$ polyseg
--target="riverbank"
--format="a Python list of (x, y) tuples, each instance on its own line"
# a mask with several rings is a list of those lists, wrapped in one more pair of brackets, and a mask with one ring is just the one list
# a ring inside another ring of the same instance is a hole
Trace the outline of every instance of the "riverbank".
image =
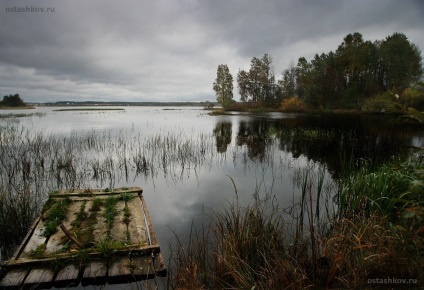
[[(173, 252), (171, 271), (172, 287), (200, 288), (295, 289), (315, 287), (336, 288), (356, 288), (391, 287), (415, 288), (422, 287), (424, 280), (424, 228), (421, 223), (424, 216), (424, 203), (421, 197), (424, 192), (424, 165), (422, 152), (417, 152), (405, 159), (398, 159), (374, 169), (371, 164), (363, 163), (357, 171), (348, 165), (335, 193), (326, 192), (321, 182), (303, 179), (304, 197), (294, 223), (288, 224), (283, 216), (295, 214), (295, 206), (282, 210), (268, 200), (256, 200), (252, 206), (240, 207), (237, 203), (229, 204), (227, 208), (211, 212), (212, 222), (200, 229), (193, 228), (189, 244), (180, 244)], [(334, 215), (330, 214), (328, 201), (323, 208), (317, 200), (320, 195), (335, 200), (338, 208)], [(319, 220), (319, 211), (329, 213), (328, 220)], [(293, 236), (286, 234), (294, 227)]]
[(0, 105), (0, 110), (20, 110), (35, 109), (35, 106), (31, 105), (19, 106), (4, 106)]
[(274, 108), (250, 105), (240, 104), (225, 108), (220, 108), (206, 109), (210, 110), (209, 115), (213, 116), (226, 115), (230, 115), (234, 112), (259, 113), (273, 112), (290, 113), (317, 114), (354, 114), (377, 115), (390, 115), (399, 116), (394, 124), (409, 124), (424, 125), (424, 113), (417, 110), (413, 108), (408, 108), (404, 110), (399, 111), (395, 113), (377, 112), (366, 112), (359, 110), (349, 109), (336, 109), (332, 110), (328, 109), (327, 110), (313, 109), (307, 109), (299, 111), (290, 111), (284, 110), (280, 108)]

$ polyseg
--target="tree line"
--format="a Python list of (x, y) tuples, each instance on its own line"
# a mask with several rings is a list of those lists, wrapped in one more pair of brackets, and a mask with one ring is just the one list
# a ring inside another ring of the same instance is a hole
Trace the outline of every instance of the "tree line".
[[(282, 101), (293, 97), (315, 108), (359, 108), (367, 99), (385, 92), (400, 94), (411, 85), (419, 81), (423, 73), (421, 53), (417, 45), (411, 43), (403, 33), (394, 33), (383, 40), (365, 41), (360, 33), (356, 32), (346, 36), (336, 50), (328, 53), (316, 54), (309, 62), (304, 56), (298, 59), (297, 65), (293, 64), (283, 70), (281, 79), (276, 80), (271, 56), (267, 53), (261, 58), (254, 57), (251, 61), (250, 71), (239, 70), (236, 79), (241, 102), (259, 103), (265, 106), (272, 107), (279, 106)], [(213, 86), (218, 102), (225, 106), (233, 102), (233, 78), (226, 64), (220, 64), (217, 70), (217, 76)]]
[(0, 101), (0, 106), (15, 107), (26, 106), (26, 105), (20, 97), (19, 94), (11, 95), (11, 94), (8, 96), (4, 96), (2, 101)]

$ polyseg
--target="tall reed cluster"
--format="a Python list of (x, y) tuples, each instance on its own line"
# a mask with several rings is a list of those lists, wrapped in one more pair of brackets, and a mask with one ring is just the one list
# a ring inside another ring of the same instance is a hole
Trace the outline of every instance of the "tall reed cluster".
[(116, 183), (123, 182), (131, 182), (139, 177), (146, 179), (155, 178), (159, 175), (176, 180), (184, 178), (184, 174), (196, 170), (206, 160), (212, 159), (215, 153), (214, 140), (212, 135), (199, 134), (199, 136), (185, 137), (177, 133), (158, 134), (154, 136), (145, 136), (137, 135), (132, 132), (120, 132), (114, 134), (108, 131), (100, 132), (73, 132), (66, 136), (34, 131), (11, 125), (0, 128), (0, 244), (2, 259), (9, 257), (25, 234), (29, 226), (40, 211), (50, 192), (62, 189), (89, 188), (114, 188)]
[[(227, 289), (291, 289), (322, 288), (368, 288), (382, 285), (372, 284), (379, 279), (397, 279), (398, 285), (388, 283), (384, 286), (413, 288), (423, 286), (424, 228), (421, 223), (424, 216), (424, 204), (423, 161), (416, 158), (410, 158), (375, 167), (363, 162), (358, 170), (352, 170), (338, 181), (335, 187), (325, 187), (321, 174), (306, 170), (297, 174), (296, 181), (301, 190), (301, 200), (288, 209), (281, 209), (269, 199), (256, 200), (252, 206), (240, 207), (236, 201), (223, 209), (211, 211), (212, 221), (200, 228), (193, 227), (189, 244), (182, 243), (177, 236), (178, 244), (172, 248), (169, 284), (171, 288), (186, 287), (192, 289), (212, 288)], [(289, 222), (292, 217), (295, 222)]]
[[(9, 124), (0, 128), (0, 243), (2, 259), (9, 257), (42, 207), (49, 193), (62, 189), (89, 188), (113, 188), (118, 184), (133, 182), (137, 179), (152, 180), (159, 178), (176, 182), (182, 180), (206, 164), (210, 167), (232, 158), (235, 166), (239, 155), (244, 156), (242, 165), (246, 166), (251, 162), (256, 164), (256, 159), (247, 156), (250, 149), (234, 147), (233, 152), (218, 152), (214, 135), (201, 133), (187, 136), (181, 132), (159, 132), (154, 135), (144, 136), (133, 131), (122, 131), (113, 133), (113, 131), (75, 131), (65, 135), (51, 133), (43, 131), (34, 131)], [(262, 157), (261, 162), (270, 162), (274, 159), (273, 150), (269, 150)]]

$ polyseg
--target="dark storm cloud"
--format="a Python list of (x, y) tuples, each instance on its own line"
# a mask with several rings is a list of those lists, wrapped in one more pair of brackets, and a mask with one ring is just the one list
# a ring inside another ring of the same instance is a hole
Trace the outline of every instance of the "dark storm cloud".
[[(342, 42), (344, 36), (355, 31), (361, 32), (365, 38), (369, 35), (381, 39), (396, 31), (420, 29), (424, 22), (421, 16), (424, 4), (419, 1), (406, 1), (401, 3), (395, 0), (389, 1), (369, 1), (365, 0), (347, 1), (329, 0), (315, 1), (311, 0), (291, 1), (243, 1), (244, 6), (240, 7), (240, 3), (236, 1), (208, 1), (202, 14), (208, 22), (208, 26), (212, 27), (217, 39), (234, 45), (242, 55), (249, 57), (257, 56), (269, 51), (285, 51), (290, 56), (294, 56), (293, 51), (287, 51), (287, 46), (294, 46), (299, 42), (308, 42), (312, 45), (323, 39), (332, 41), (325, 46), (304, 47), (309, 55), (336, 49), (338, 44)], [(296, 59), (303, 55), (299, 54)], [(423, 41), (422, 37), (419, 41)]]
[[(346, 34), (358, 31), (368, 40), (382, 39), (396, 31), (404, 33), (423, 49), (424, 41), (421, 30), (424, 26), (422, 2), (389, 0), (377, 1), (358, 0), (354, 1), (327, 0), (319, 1), (306, 0), (296, 1), (269, 0), (265, 1), (247, 0), (242, 1), (212, 0), (200, 1), (190, 0), (168, 1), (12, 1), (0, 3), (0, 93), (6, 94), (18, 92), (27, 100), (42, 101), (74, 98), (87, 99), (163, 100), (214, 100), (212, 86), (218, 64), (226, 63), (235, 77), (238, 70), (248, 68), (251, 58), (268, 52), (273, 56), (276, 73), (280, 73), (292, 61), (296, 62), (301, 55), (311, 59), (313, 54), (335, 50)], [(28, 7), (55, 8), (53, 13), (9, 12), (12, 7)]]

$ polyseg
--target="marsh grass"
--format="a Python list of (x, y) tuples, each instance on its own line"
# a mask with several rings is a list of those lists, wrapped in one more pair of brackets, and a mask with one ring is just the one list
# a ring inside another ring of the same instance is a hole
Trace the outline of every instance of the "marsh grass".
[[(310, 167), (301, 172), (297, 178), (297, 185), (301, 191), (300, 201), (290, 208), (280, 208), (271, 194), (266, 194), (264, 198), (255, 197), (252, 205), (241, 207), (237, 198), (235, 203), (230, 203), (224, 208), (220, 210), (212, 210), (210, 223), (197, 229), (193, 226), (188, 245), (184, 244), (177, 237), (178, 245), (171, 250), (170, 281), (170, 288), (186, 287), (191, 288), (244, 289), (304, 289), (316, 284), (317, 259), (318, 245), (315, 240), (318, 236), (314, 229), (314, 224), (320, 224), (323, 215), (316, 211), (315, 206), (319, 207), (319, 201), (314, 197), (321, 196), (324, 186), (324, 169)], [(237, 189), (232, 179), (236, 196), (238, 197)], [(318, 177), (317, 181), (310, 177)]]
[(405, 161), (398, 160), (398, 161), (385, 164), (376, 168), (367, 161), (363, 161), (358, 171), (351, 171), (350, 175), (344, 178), (340, 179), (339, 184), (338, 203), (341, 209), (340, 213), (345, 217), (351, 217), (358, 214), (362, 214), (369, 215), (376, 212), (382, 215), (390, 217), (393, 221), (397, 219), (397, 215), (403, 208), (418, 205), (422, 206), (422, 198), (423, 190), (422, 175), (417, 174), (422, 165), (416, 160), (410, 158)]
[[(72, 190), (76, 188), (107, 188), (112, 191), (117, 182), (129, 182), (141, 177), (148, 179), (154, 179), (160, 175), (175, 182), (182, 179), (191, 172), (195, 171), (207, 160), (212, 159), (215, 154), (214, 140), (212, 135), (201, 134), (197, 136), (187, 137), (181, 136), (178, 132), (145, 137), (128, 132), (122, 132), (114, 134), (107, 132), (97, 132), (93, 131), (80, 133), (74, 132), (65, 137), (44, 132), (36, 132), (10, 125), (0, 128), (0, 241), (2, 257), (7, 259), (13, 252), (35, 218), (42, 210), (43, 205), (48, 198), (48, 193), (59, 189)], [(51, 227), (46, 234), (54, 230), (55, 223), (51, 222)]]
[(70, 112), (77, 111), (125, 111), (125, 109), (121, 108), (72, 108), (68, 109), (57, 109), (52, 111), (65, 112), (72, 111)]
[(0, 187), (0, 250), (3, 257), (8, 257), (12, 255), (19, 242), (25, 235), (27, 231), (27, 227), (33, 222), (34, 216), (34, 212), (38, 210), (37, 199), (28, 192), (22, 192), (21, 194), (17, 195), (5, 190), (4, 188)]
[(285, 234), (285, 225), (281, 215), (276, 211), (270, 210), (269, 204), (258, 200), (252, 205), (243, 208), (231, 203), (225, 210), (213, 212), (211, 224), (200, 229), (192, 228), (190, 243), (186, 246), (179, 243), (170, 260), (175, 264), (170, 265), (170, 288), (186, 287), (190, 289), (210, 288), (219, 289), (251, 289), (255, 287), (259, 289), (279, 289), (283, 285), (290, 285), (294, 289), (304, 288), (308, 287), (307, 275), (296, 265), (301, 262), (289, 256), (289, 238)]
[(0, 119), (5, 118), (17, 118), (30, 117), (34, 116), (38, 117), (42, 117), (46, 115), (46, 113), (36, 112), (38, 113), (16, 113), (0, 114)]
[[(413, 158), (394, 161), (381, 166), (372, 166), (366, 163), (340, 180), (336, 191), (330, 191), (324, 184), (322, 175), (307, 170), (298, 174), (297, 181), (301, 191), (300, 201), (288, 209), (281, 210), (268, 199), (255, 199), (253, 205), (240, 207), (237, 201), (220, 210), (212, 210), (210, 223), (198, 228), (192, 227), (189, 244), (183, 244), (177, 236), (178, 245), (171, 249), (169, 288), (186, 287), (192, 289), (210, 288), (229, 289), (294, 289), (319, 288), (369, 288), (368, 279), (391, 277), (415, 281), (417, 284), (399, 285), (387, 285), (401, 287), (421, 287), (424, 276), (422, 260), (424, 255), (424, 239), (422, 221), (424, 217), (423, 203), (424, 185), (422, 179), (424, 164)], [(323, 220), (320, 199), (326, 196), (325, 215)], [(334, 214), (328, 209), (330, 200), (336, 201)], [(288, 213), (294, 220), (294, 232), (290, 223), (284, 217)]]
[[(171, 250), (170, 287), (199, 288), (203, 287), (218, 288), (296, 289), (320, 286), (327, 287), (361, 287), (370, 271), (379, 265), (398, 271), (402, 266), (414, 278), (422, 254), (422, 191), (422, 166), (412, 160), (390, 164), (382, 168), (370, 163), (355, 164), (347, 159), (355, 167), (346, 167), (336, 192), (325, 186), (325, 177), (312, 171), (300, 171), (296, 179), (300, 192), (300, 199), (293, 200), (293, 207), (280, 209), (271, 198), (263, 199), (255, 198), (252, 205), (242, 207), (237, 202), (210, 214), (212, 222), (199, 228), (194, 227), (188, 244), (178, 238), (179, 246)], [(132, 181), (139, 177), (155, 179), (159, 176), (175, 182), (196, 171), (205, 164), (223, 164), (228, 157), (236, 165), (241, 161), (243, 166), (272, 166), (276, 157), (272, 146), (280, 146), (273, 138), (265, 140), (263, 152), (248, 146), (235, 146), (232, 152), (218, 153), (213, 133), (187, 137), (176, 132), (144, 137), (127, 132), (114, 134), (103, 132), (72, 133), (66, 137), (9, 126), (0, 128), (0, 243), (4, 259), (11, 255), (51, 192), (60, 189), (107, 187), (110, 192), (117, 182)], [(88, 216), (81, 217), (81, 230), (78, 234), (89, 246), (102, 248), (106, 255), (118, 247), (110, 237), (95, 246), (88, 221), (98, 219), (101, 200), (94, 200)], [(302, 138), (307, 142), (315, 140), (324, 141), (335, 134), (330, 131), (280, 131), (266, 130), (274, 137), (284, 134), (292, 138)], [(52, 205), (45, 206), (45, 213)], [(390, 182), (390, 186), (384, 186), (384, 182)]]

